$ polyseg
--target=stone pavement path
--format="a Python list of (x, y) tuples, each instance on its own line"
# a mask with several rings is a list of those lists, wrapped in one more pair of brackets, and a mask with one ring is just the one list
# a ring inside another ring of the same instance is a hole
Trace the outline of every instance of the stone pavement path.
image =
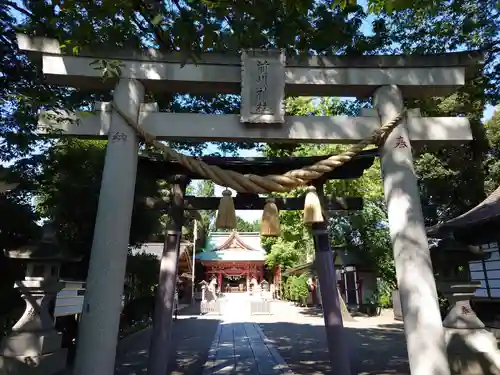
[(203, 375), (226, 374), (267, 375), (292, 374), (288, 366), (258, 325), (251, 322), (251, 318), (245, 305), (248, 301), (242, 300), (242, 296), (246, 298), (246, 296), (236, 294), (225, 299), (223, 321), (219, 326), (213, 340), (205, 367)]
[[(225, 316), (199, 316), (199, 306), (190, 307), (180, 313), (179, 320), (175, 322), (172, 334), (173, 345), (168, 374), (177, 375), (208, 375), (217, 374), (273, 375), (282, 373), (311, 375), (336, 374), (329, 361), (322, 313), (313, 309), (297, 308), (286, 302), (276, 301), (272, 303), (272, 315), (250, 316), (243, 304), (243, 300), (233, 300), (233, 303), (225, 303)], [(403, 328), (401, 323), (393, 321), (392, 316), (387, 314), (376, 318), (358, 318), (353, 322), (345, 322), (348, 338), (345, 344), (350, 346), (352, 369), (351, 375), (409, 375), (407, 356)], [(116, 375), (141, 375), (146, 374), (150, 330), (146, 330), (139, 333), (131, 340), (126, 348), (122, 347), (118, 354)]]
[(268, 345), (265, 340), (267, 340), (259, 326), (253, 323), (241, 323), (233, 322), (231, 323), (221, 323), (214, 338), (205, 367), (203, 375), (222, 374), (274, 375), (283, 374), (293, 374), (281, 356), (272, 345)]

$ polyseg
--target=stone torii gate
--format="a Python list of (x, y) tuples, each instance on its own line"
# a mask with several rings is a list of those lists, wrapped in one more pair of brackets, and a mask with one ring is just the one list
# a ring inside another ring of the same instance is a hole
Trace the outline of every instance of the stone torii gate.
[[(137, 129), (160, 140), (218, 141), (353, 143), (368, 139), (376, 129), (403, 114), (400, 124), (380, 144), (382, 176), (404, 320), (410, 366), (412, 375), (449, 375), (443, 330), (412, 157), (412, 145), (471, 141), (472, 137), (467, 118), (421, 117), (418, 109), (404, 112), (403, 100), (448, 95), (462, 86), (482, 65), (482, 54), (474, 52), (452, 53), (442, 55), (414, 56), (308, 57), (287, 60), (279, 51), (245, 51), (241, 57), (212, 54), (202, 54), (200, 63), (183, 65), (178, 56), (152, 51), (141, 52), (122, 51), (100, 55), (82, 53), (78, 56), (62, 55), (58, 41), (20, 36), (18, 40), (20, 49), (36, 55), (42, 60), (42, 72), (50, 83), (91, 90), (114, 89), (113, 105), (99, 105), (97, 114), (85, 116), (72, 115), (78, 122), (60, 122), (43, 115), (40, 120), (40, 133), (44, 133), (48, 126), (56, 126), (66, 135), (109, 139), (105, 161), (82, 319), (76, 368), (76, 375), (109, 375), (113, 372), (119, 310), (125, 267), (137, 163), (138, 146)], [(146, 92), (220, 93), (242, 94), (241, 115), (215, 115), (162, 113), (157, 111), (155, 105), (143, 103)], [(363, 110), (360, 117), (316, 117), (284, 116), (284, 95), (373, 97), (374, 109)], [(122, 61), (120, 78), (102, 80), (101, 72), (90, 65), (97, 58)], [(131, 128), (131, 122), (140, 124), (140, 128)], [(350, 369), (342, 368), (342, 375), (348, 374)]]

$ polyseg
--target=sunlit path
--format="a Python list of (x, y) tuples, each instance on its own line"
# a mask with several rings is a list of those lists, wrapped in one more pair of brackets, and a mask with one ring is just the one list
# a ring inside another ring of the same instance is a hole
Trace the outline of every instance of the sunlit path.
[(249, 302), (260, 297), (252, 297), (245, 293), (226, 294), (223, 306), (223, 318), (213, 339), (203, 375), (220, 374), (250, 374), (269, 375), (291, 373), (289, 367), (275, 348), (270, 340), (268, 340), (259, 326), (253, 322), (250, 313)]

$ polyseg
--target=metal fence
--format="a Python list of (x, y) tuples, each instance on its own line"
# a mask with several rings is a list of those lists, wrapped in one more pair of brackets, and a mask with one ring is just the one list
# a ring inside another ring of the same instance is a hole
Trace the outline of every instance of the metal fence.
[(200, 307), (200, 313), (202, 314), (206, 314), (221, 315), (222, 313), (222, 301), (223, 300), (219, 299), (218, 300), (206, 301), (202, 301)]
[(270, 315), (271, 313), (271, 301), (270, 301), (266, 299), (258, 299), (254, 300), (250, 300), (250, 314), (253, 315), (263, 314), (264, 315)]

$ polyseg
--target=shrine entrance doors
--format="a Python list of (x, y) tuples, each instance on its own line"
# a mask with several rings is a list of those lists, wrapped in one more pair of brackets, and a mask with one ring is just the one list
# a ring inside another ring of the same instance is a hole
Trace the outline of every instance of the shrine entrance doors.
[(226, 274), (223, 278), (222, 283), (223, 288), (222, 289), (224, 293), (239, 293), (247, 291), (247, 282), (248, 284), (247, 278), (243, 275), (232, 275), (226, 276)]

